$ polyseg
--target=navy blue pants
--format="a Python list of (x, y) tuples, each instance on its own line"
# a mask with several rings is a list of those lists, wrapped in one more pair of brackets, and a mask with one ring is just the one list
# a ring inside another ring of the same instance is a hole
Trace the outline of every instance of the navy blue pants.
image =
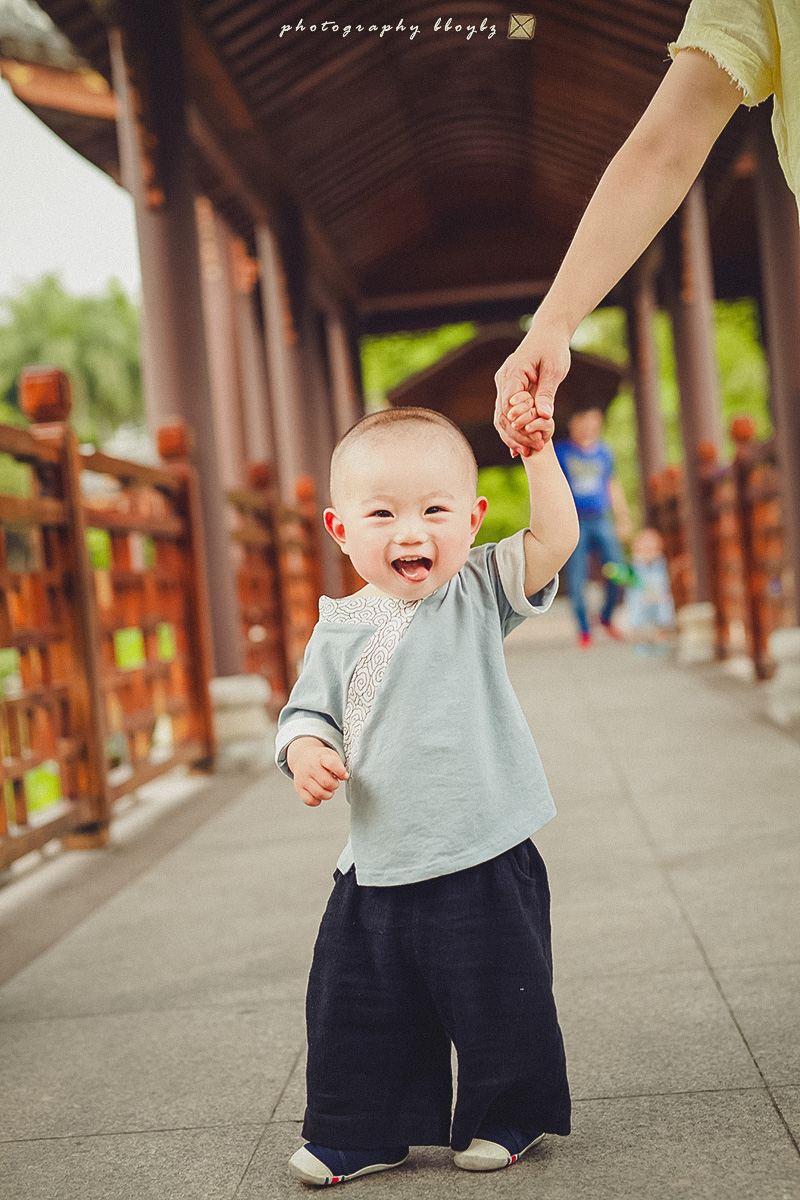
[[(408, 885), (381, 887), (357, 885), (354, 871), (334, 874), (335, 885), (320, 926), (309, 980), (306, 1011), (308, 1036), (307, 1099), (303, 1136), (313, 1143), (341, 1149), (366, 1149), (392, 1145), (450, 1145), (457, 1151), (467, 1147), (486, 1117), (526, 1130), (569, 1134), (570, 1101), (563, 1044), (553, 997), (548, 885), (545, 865), (529, 839), (491, 860), (465, 870)], [(456, 1048), (458, 1070), (457, 1103), (452, 1114), (451, 1042)]]

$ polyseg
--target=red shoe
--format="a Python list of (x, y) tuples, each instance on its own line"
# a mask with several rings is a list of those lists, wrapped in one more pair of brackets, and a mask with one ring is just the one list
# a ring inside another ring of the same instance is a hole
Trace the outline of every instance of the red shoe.
[(578, 647), (581, 649), (589, 649), (592, 645), (592, 638), (590, 632), (580, 632), (578, 638)]
[(608, 636), (615, 640), (620, 641), (624, 641), (624, 634), (610, 621), (601, 620), (600, 623), (606, 632)]

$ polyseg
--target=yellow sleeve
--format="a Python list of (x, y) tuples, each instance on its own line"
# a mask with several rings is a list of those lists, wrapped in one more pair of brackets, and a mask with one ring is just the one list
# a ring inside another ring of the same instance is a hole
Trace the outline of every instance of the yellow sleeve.
[(692, 48), (704, 51), (726, 71), (742, 90), (744, 103), (748, 106), (758, 105), (775, 90), (774, 71), (780, 59), (773, 15), (767, 0), (692, 0), (680, 36), (667, 47), (672, 58), (681, 50)]

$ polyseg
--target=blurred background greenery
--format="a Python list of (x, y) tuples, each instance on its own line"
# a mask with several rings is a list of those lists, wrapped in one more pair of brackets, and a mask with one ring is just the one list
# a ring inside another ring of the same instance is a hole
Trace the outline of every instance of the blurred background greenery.
[(67, 370), (72, 379), (74, 398), (73, 426), (82, 441), (102, 442), (124, 424), (140, 425), (145, 421), (139, 355), (139, 307), (114, 279), (103, 293), (95, 296), (74, 296), (67, 292), (56, 275), (49, 274), (25, 285), (15, 296), (0, 300), (0, 422), (25, 423), (17, 402), (17, 380), (23, 367), (38, 362)]

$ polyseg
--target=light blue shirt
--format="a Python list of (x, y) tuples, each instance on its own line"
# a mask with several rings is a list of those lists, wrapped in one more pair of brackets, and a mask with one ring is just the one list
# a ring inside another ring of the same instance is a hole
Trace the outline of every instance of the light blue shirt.
[(358, 884), (381, 886), (407, 884), (468, 868), (498, 855), (533, 834), (556, 814), (535, 743), (507, 674), (502, 639), (527, 617), (547, 611), (557, 591), (557, 577), (533, 598), (524, 596), (524, 529), (500, 542), (473, 547), (461, 571), (421, 601), (356, 595), (342, 599), (320, 598), (320, 618), (307, 645), (302, 672), (279, 718), (275, 762), (291, 778), (285, 754), (291, 740), (313, 734), (338, 751), (351, 775), (343, 786), (350, 806), (350, 839), (337, 864), (343, 873), (354, 863)]

